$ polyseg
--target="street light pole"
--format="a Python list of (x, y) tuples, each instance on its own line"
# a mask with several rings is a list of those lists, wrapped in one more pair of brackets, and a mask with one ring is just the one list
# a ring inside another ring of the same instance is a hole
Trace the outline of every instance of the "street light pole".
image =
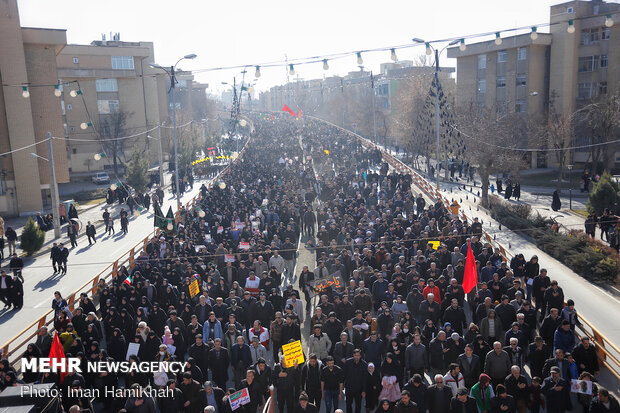
[(53, 204), (52, 208), (54, 231), (54, 235), (55, 239), (60, 238), (61, 234), (60, 222), (59, 209), (59, 196), (54, 163), (52, 140), (52, 136), (50, 132), (47, 132), (46, 135), (48, 147), (49, 156), (50, 172), (50, 190)]
[(441, 190), (440, 189), (440, 139), (439, 124), (440, 126), (439, 117), (439, 80), (438, 76), (439, 68), (439, 53), (437, 49), (435, 49), (435, 89), (435, 114), (436, 120), (435, 124), (436, 128), (436, 158), (437, 174), (436, 181), (437, 191)]
[(569, 173), (569, 210), (572, 210), (572, 170), (574, 165), (570, 164), (566, 166), (568, 167)]
[(173, 127), (173, 142), (174, 148), (175, 170), (175, 188), (177, 204), (177, 210), (181, 209), (180, 189), (179, 182), (178, 157), (178, 142), (177, 135), (176, 112), (176, 102), (175, 85), (176, 81), (175, 76), (175, 66), (171, 66), (171, 77), (170, 75), (171, 83), (171, 91)]

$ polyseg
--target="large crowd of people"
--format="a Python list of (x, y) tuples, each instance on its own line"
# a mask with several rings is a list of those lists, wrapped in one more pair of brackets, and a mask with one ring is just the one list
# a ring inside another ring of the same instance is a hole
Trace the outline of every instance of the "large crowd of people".
[[(441, 203), (434, 203), (412, 189), (412, 177), (390, 171), (378, 151), (362, 147), (361, 142), (330, 127), (277, 119), (260, 121), (244, 155), (234, 162), (219, 186), (201, 188), (198, 205), (183, 210), (173, 231), (163, 231), (149, 242), (132, 267), (120, 267), (111, 283), (100, 282), (93, 300), (84, 293), (72, 312), (59, 291), (53, 299), (54, 325), (67, 357), (78, 357), (82, 363), (94, 360), (166, 361), (183, 360), (188, 362), (183, 373), (71, 373), (62, 379), (54, 373), (33, 374), (14, 370), (6, 359), (0, 360), (0, 389), (27, 383), (56, 383), (62, 391), (64, 411), (87, 409), (115, 412), (231, 412), (230, 394), (247, 387), (250, 401), (237, 410), (256, 413), (272, 393), (279, 413), (360, 412), (434, 413), (563, 412), (581, 404), (584, 412), (619, 412), (618, 401), (596, 382), (599, 367), (595, 347), (587, 338), (577, 341), (574, 329), (580, 323), (574, 303), (533, 256), (527, 260), (521, 253), (507, 263), (498, 250), (481, 241), (482, 223), (462, 220)], [(170, 388), (175, 397), (68, 398), (71, 388), (101, 388), (105, 386)], [(43, 327), (21, 358), (47, 357), (52, 346), (52, 335)], [(462, 288), (466, 257), (471, 247), (478, 269), (478, 286), (468, 293)], [(286, 363), (281, 345), (303, 340), (304, 363)], [(590, 393), (571, 393), (571, 378), (592, 382)], [(297, 267), (298, 245), (316, 260)], [(331, 277), (339, 281), (317, 292), (314, 282)], [(137, 354), (126, 355), (129, 343), (139, 343)], [(192, 295), (193, 282), (197, 279), (200, 291)]]

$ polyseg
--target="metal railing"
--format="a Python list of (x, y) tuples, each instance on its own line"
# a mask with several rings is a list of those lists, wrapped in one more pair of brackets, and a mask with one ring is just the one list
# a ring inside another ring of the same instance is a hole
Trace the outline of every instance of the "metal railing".
[[(79, 288), (68, 295), (65, 298), (71, 311), (73, 311), (81, 293), (86, 293), (92, 298), (95, 294), (100, 280), (108, 281), (115, 278), (120, 267), (128, 264), (132, 269), (135, 265), (136, 254), (138, 257), (141, 252), (146, 250), (146, 246), (153, 235), (157, 235), (160, 229), (154, 229), (149, 235), (139, 242), (93, 277)], [(36, 340), (37, 333), (41, 327), (48, 327), (49, 332), (53, 331), (54, 314), (51, 308), (45, 314), (34, 321), (18, 333), (11, 339), (3, 344), (0, 348), (0, 358), (7, 358), (25, 351), (28, 344)], [(215, 177), (211, 179), (207, 185), (210, 190), (213, 186), (213, 182), (219, 179), (229, 171), (231, 166), (236, 160), (219, 172)], [(186, 208), (191, 208), (195, 206), (200, 199), (201, 191), (186, 203)], [(241, 158), (247, 147), (250, 140), (248, 138), (237, 159)], [(15, 358), (9, 363), (15, 367), (20, 362), (20, 358)], [(180, 211), (175, 212), (175, 220), (178, 220), (180, 216)]]

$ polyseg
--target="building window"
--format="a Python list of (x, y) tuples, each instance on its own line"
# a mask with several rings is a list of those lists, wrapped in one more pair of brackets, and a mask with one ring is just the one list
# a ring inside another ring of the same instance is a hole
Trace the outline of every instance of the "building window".
[(497, 56), (497, 62), (499, 63), (508, 61), (507, 60), (507, 54), (506, 50), (501, 50), (503, 51), (498, 51)]
[(520, 60), (526, 60), (527, 58), (527, 48), (523, 47), (519, 47), (517, 51), (517, 59)]
[(608, 55), (606, 54), (600, 56), (600, 68), (607, 68), (608, 66)]
[(99, 92), (117, 92), (118, 90), (117, 79), (111, 78), (113, 79), (97, 79), (96, 82), (96, 91)]
[(608, 27), (603, 27), (601, 30), (601, 40), (609, 40), (610, 36), (610, 28)]
[(517, 100), (515, 103), (515, 112), (518, 113), (525, 113), (526, 111), (526, 102), (523, 100)]
[(497, 88), (505, 88), (506, 84), (506, 78), (504, 77), (498, 77), (497, 80)]
[(478, 69), (486, 69), (486, 54), (481, 54), (483, 55), (478, 55)]
[(484, 79), (479, 79), (478, 82), (478, 93), (486, 93), (486, 80)]
[(516, 76), (516, 86), (518, 87), (527, 85), (527, 76), (524, 74), (520, 74)]
[(581, 32), (581, 44), (584, 45), (593, 44), (598, 42), (599, 40), (599, 30), (598, 28), (595, 28), (591, 29), (583, 29)]
[(566, 13), (571, 14), (574, 12), (574, 8), (572, 7), (567, 7), (566, 9)]
[(75, 64), (79, 64), (79, 58), (77, 57), (73, 57), (73, 63)]
[(119, 70), (133, 70), (134, 68), (134, 60), (133, 56), (113, 56), (111, 57), (112, 61), (112, 69)]
[(583, 57), (579, 57), (578, 62), (578, 72), (591, 72), (598, 69), (598, 60), (599, 62), (598, 56), (585, 56)]
[(578, 86), (577, 95), (577, 99), (583, 100), (592, 98), (592, 83), (579, 83)]
[(600, 82), (599, 85), (599, 95), (603, 95), (607, 94), (607, 82)]
[(98, 110), (99, 114), (108, 114), (115, 113), (119, 112), (120, 108), (119, 101), (117, 100), (99, 100), (97, 101), (98, 105)]

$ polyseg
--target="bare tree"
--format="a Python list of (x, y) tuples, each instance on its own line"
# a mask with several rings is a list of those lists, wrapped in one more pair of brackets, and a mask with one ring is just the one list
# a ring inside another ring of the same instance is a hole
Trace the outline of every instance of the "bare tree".
[(601, 172), (611, 167), (615, 151), (605, 144), (617, 138), (620, 132), (620, 96), (617, 94), (600, 95), (600, 97), (580, 110), (580, 120), (582, 120), (587, 132), (590, 136), (591, 152), (591, 172), (592, 176), (596, 173), (598, 164), (602, 162)]
[(125, 150), (126, 139), (119, 139), (125, 135), (126, 131), (127, 120), (134, 114), (132, 112), (122, 111), (118, 111), (105, 115), (101, 115), (101, 130), (100, 137), (104, 150), (107, 155), (112, 157), (114, 174), (118, 176), (118, 165), (123, 163), (125, 159)]
[(554, 105), (554, 100), (552, 95), (548, 111), (543, 118), (534, 119), (533, 131), (533, 135), (538, 138), (539, 145), (541, 150), (550, 150), (553, 154), (558, 165), (558, 172), (556, 188), (560, 193), (561, 191), (564, 169), (568, 160), (569, 148), (572, 144), (574, 140), (574, 114), (566, 115), (557, 111)]
[(481, 107), (472, 102), (467, 106), (459, 108), (457, 112), (457, 123), (460, 137), (465, 145), (464, 155), (471, 165), (475, 166), (481, 179), (481, 202), (483, 206), (488, 206), (489, 177), (493, 174), (508, 171), (516, 172), (522, 166), (523, 160), (521, 154), (513, 149), (518, 147), (519, 136), (523, 126), (519, 115), (498, 117), (495, 108)]

